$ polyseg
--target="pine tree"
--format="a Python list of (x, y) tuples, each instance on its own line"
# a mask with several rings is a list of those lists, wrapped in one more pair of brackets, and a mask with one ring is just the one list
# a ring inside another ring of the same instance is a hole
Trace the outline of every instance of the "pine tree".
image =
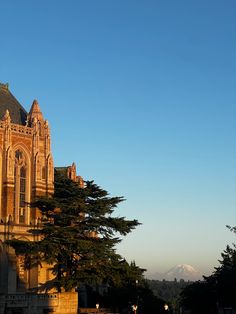
[(116, 246), (121, 240), (120, 236), (124, 236), (131, 232), (140, 223), (136, 220), (128, 220), (123, 217), (114, 217), (113, 213), (118, 204), (124, 200), (123, 197), (110, 197), (108, 193), (97, 185), (92, 181), (85, 182), (85, 186), (81, 188), (78, 183), (70, 180), (59, 172), (55, 171), (55, 191), (53, 197), (49, 197), (39, 198), (32, 206), (37, 208), (41, 211), (42, 217), (41, 222), (37, 228), (29, 231), (39, 237), (40, 241), (30, 242), (26, 242), (12, 239), (9, 243), (15, 248), (17, 254), (25, 254), (25, 267), (31, 267), (36, 264), (39, 265), (43, 262), (51, 265), (55, 276), (53, 280), (47, 282), (40, 288), (48, 290), (54, 287), (60, 292), (62, 288), (66, 291), (70, 291), (81, 283), (91, 284), (109, 282), (113, 284), (117, 282), (123, 258), (116, 251)]

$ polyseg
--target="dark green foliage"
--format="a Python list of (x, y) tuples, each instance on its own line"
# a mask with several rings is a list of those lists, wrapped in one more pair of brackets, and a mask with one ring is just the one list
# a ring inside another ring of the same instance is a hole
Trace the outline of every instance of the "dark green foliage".
[[(144, 285), (144, 281), (143, 274), (144, 270), (136, 266), (135, 262), (131, 262), (130, 266), (124, 259), (116, 265), (116, 274), (115, 281), (113, 281), (114, 284), (109, 285), (106, 295), (106, 302), (107, 306), (111, 307), (119, 311), (123, 308), (127, 307), (129, 303), (136, 304), (138, 300), (138, 290)], [(119, 300), (119, 302), (116, 301)]]
[(108, 282), (114, 284), (122, 279), (119, 278), (120, 266), (122, 259), (115, 249), (115, 245), (120, 242), (119, 235), (126, 235), (139, 225), (138, 220), (127, 220), (123, 217), (113, 217), (113, 212), (119, 203), (123, 201), (123, 197), (110, 197), (107, 191), (103, 190), (92, 181), (87, 181), (84, 188), (79, 187), (78, 183), (74, 182), (57, 172), (55, 172), (55, 192), (53, 197), (49, 198), (40, 198), (31, 206), (38, 207), (42, 213), (42, 222), (34, 229), (30, 230), (30, 232), (41, 237), (40, 241), (29, 243), (21, 241), (10, 241), (10, 243), (16, 250), (17, 254), (24, 252), (30, 257), (31, 263), (40, 263), (44, 261), (51, 264), (55, 278), (41, 287), (43, 289), (49, 289), (55, 286), (59, 291), (63, 287), (67, 292), (76, 287), (81, 283), (90, 284)]
[(216, 305), (215, 290), (214, 286), (213, 286), (205, 281), (198, 281), (186, 287), (181, 294), (181, 303), (183, 307), (191, 311), (190, 313), (195, 314), (211, 314), (216, 313)]
[(157, 280), (147, 280), (147, 283), (150, 288), (153, 292), (155, 296), (164, 300), (168, 304), (170, 308), (177, 310), (179, 307), (179, 300), (180, 294), (184, 288), (192, 283), (193, 282), (188, 282), (181, 279), (180, 281), (174, 280), (175, 281), (171, 281), (161, 280), (163, 281)]
[[(220, 266), (216, 267), (214, 271), (211, 276), (205, 277), (203, 282), (197, 282), (189, 286), (184, 289), (181, 295), (182, 299), (181, 302), (183, 306), (189, 310), (194, 314), (207, 313), (215, 313), (218, 307), (236, 307), (236, 297), (235, 293), (236, 289), (236, 245), (233, 243), (233, 247), (227, 246), (225, 250), (221, 255)], [(227, 226), (230, 230), (236, 233), (236, 227), (231, 227)]]
[(163, 281), (157, 280), (147, 280), (147, 282), (149, 286), (152, 290), (155, 295), (164, 299), (168, 303), (177, 298), (182, 290), (188, 285), (192, 283), (191, 282), (187, 282), (183, 280), (177, 281), (178, 280), (171, 281), (161, 280)]
[(136, 304), (138, 307), (137, 313), (144, 314), (151, 314), (162, 313), (164, 306), (164, 301), (153, 294), (152, 290), (149, 287), (146, 280), (144, 280), (143, 275), (143, 270), (136, 266), (133, 261), (130, 265), (125, 261), (123, 261), (120, 266), (120, 281), (119, 285), (111, 286), (108, 288), (103, 301), (105, 305), (111, 308), (113, 312), (124, 313), (133, 313), (131, 310), (132, 305)]
[(215, 285), (217, 301), (220, 305), (227, 305), (236, 306), (236, 263), (236, 247), (233, 243), (233, 248), (229, 246), (226, 247), (225, 251), (221, 254), (222, 260), (220, 260), (220, 266), (215, 268), (213, 275), (205, 278), (207, 282), (216, 284)]

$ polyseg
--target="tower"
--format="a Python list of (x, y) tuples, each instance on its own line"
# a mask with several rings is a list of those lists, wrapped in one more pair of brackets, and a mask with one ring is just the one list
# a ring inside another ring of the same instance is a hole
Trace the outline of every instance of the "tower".
[(31, 208), (30, 204), (37, 196), (48, 195), (52, 194), (54, 189), (54, 169), (50, 141), (51, 141), (49, 123), (44, 118), (38, 103), (35, 99), (28, 114), (24, 108), (23, 108), (10, 91), (8, 84), (0, 84), (0, 267), (0, 292), (9, 293), (15, 293), (38, 285), (39, 277), (39, 273), (38, 269), (26, 270), (22, 266), (22, 261), (16, 258), (12, 249), (6, 246), (4, 242), (9, 239), (23, 239), (27, 241), (31, 241), (35, 240), (33, 235), (26, 231), (31, 228), (37, 228), (39, 214), (35, 208)]

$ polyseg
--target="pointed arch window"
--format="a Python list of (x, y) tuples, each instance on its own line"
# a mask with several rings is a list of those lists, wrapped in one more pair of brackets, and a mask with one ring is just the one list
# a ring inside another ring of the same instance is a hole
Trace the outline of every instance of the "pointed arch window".
[(26, 170), (24, 166), (23, 165), (20, 169), (19, 192), (19, 222), (21, 223), (25, 223), (25, 214), (26, 196)]
[(41, 123), (42, 122), (38, 121), (38, 126), (39, 136), (42, 136), (42, 132)]
[(46, 178), (46, 168), (44, 165), (42, 168), (42, 179), (45, 180)]
[(26, 162), (24, 154), (19, 150), (18, 149), (15, 153), (15, 161), (14, 182), (14, 192), (15, 196), (14, 205), (15, 209), (14, 212), (14, 220), (18, 223), (26, 223), (27, 221), (26, 212), (27, 214), (26, 199), (26, 195), (27, 177), (27, 173)]

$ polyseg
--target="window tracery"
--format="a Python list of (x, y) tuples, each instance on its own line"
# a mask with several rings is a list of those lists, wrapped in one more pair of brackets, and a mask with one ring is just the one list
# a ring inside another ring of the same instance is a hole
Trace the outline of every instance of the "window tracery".
[(15, 211), (15, 219), (16, 223), (26, 223), (26, 190), (27, 168), (26, 159), (22, 151), (18, 149), (15, 153), (15, 157), (14, 186), (14, 195), (15, 201), (14, 199)]

